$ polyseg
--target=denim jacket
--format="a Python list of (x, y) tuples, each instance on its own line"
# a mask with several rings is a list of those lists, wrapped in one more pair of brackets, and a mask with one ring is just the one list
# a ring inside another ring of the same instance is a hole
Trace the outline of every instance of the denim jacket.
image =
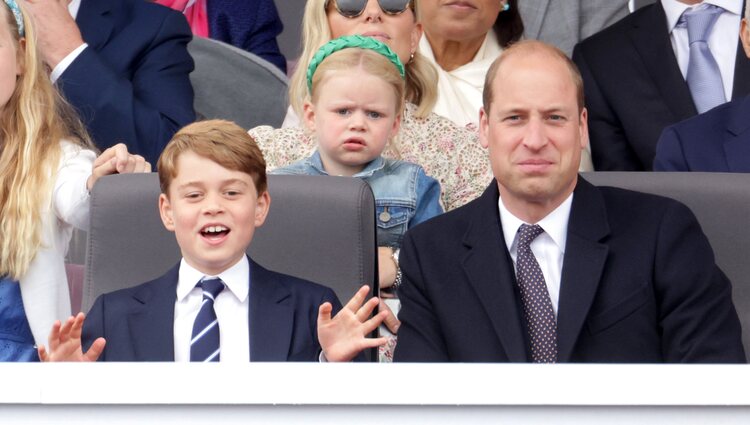
[[(423, 221), (442, 213), (443, 210), (439, 202), (441, 191), (438, 181), (427, 176), (421, 166), (408, 162), (377, 157), (360, 172), (352, 176), (363, 179), (369, 184), (375, 196), (378, 245), (398, 248), (407, 229)], [(273, 174), (300, 175), (329, 175), (324, 169), (317, 149), (310, 157), (276, 169), (269, 173)]]

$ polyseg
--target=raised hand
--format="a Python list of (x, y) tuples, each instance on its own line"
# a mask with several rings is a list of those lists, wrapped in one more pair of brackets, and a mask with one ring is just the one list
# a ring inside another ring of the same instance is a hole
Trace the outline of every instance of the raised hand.
[(367, 335), (377, 328), (382, 321), (387, 317), (389, 311), (383, 311), (371, 318), (369, 317), (379, 302), (378, 298), (374, 297), (365, 302), (366, 297), (369, 293), (369, 287), (365, 285), (361, 287), (348, 303), (338, 313), (335, 317), (331, 318), (332, 306), (328, 301), (320, 306), (317, 324), (319, 342), (328, 361), (348, 361), (352, 359), (363, 350), (385, 344), (388, 340), (384, 337), (374, 338), (368, 338)]
[(125, 144), (120, 143), (107, 149), (96, 158), (92, 167), (92, 173), (87, 182), (87, 187), (90, 191), (97, 180), (102, 176), (117, 173), (121, 174), (130, 173), (146, 173), (151, 172), (151, 164), (145, 160), (142, 156), (129, 153)]
[(85, 354), (82, 350), (82, 344), (81, 337), (85, 316), (82, 312), (77, 315), (69, 317), (66, 322), (62, 325), (59, 320), (54, 323), (48, 339), (49, 347), (49, 352), (43, 344), (38, 347), (38, 352), (40, 360), (44, 362), (83, 361), (89, 362), (96, 361), (102, 353), (106, 342), (103, 338), (97, 338)]

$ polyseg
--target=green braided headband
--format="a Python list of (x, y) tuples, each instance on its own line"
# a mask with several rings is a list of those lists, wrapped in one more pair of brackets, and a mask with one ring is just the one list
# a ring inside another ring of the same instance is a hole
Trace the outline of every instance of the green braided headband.
[(18, 28), (19, 34), (22, 38), (24, 35), (24, 26), (22, 14), (20, 9), (18, 5), (15, 0), (4, 0), (6, 4), (14, 15)]
[(312, 93), (312, 78), (317, 68), (324, 59), (333, 53), (348, 48), (359, 48), (372, 50), (384, 56), (392, 62), (398, 70), (402, 78), (406, 77), (404, 67), (398, 56), (385, 44), (375, 38), (358, 35), (352, 35), (350, 36), (344, 36), (331, 40), (320, 48), (311, 59), (307, 72), (307, 80), (308, 90)]

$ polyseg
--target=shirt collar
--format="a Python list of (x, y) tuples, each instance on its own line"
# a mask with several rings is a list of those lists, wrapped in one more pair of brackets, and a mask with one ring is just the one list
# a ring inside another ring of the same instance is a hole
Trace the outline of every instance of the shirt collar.
[(572, 205), (573, 192), (558, 207), (537, 223), (526, 223), (511, 213), (504, 205), (501, 198), (498, 199), (498, 206), (505, 243), (509, 251), (515, 250), (516, 236), (518, 230), (522, 224), (537, 224), (541, 226), (544, 231), (553, 241), (564, 255), (566, 243), (568, 222)]
[[(365, 178), (370, 177), (376, 172), (384, 168), (385, 164), (385, 159), (381, 156), (375, 157), (375, 159), (368, 163), (366, 167), (361, 171), (351, 177)], [(314, 153), (305, 163), (310, 166), (322, 174), (329, 175), (325, 170), (318, 150), (317, 149)]]
[[(249, 291), (249, 262), (247, 256), (243, 255), (241, 259), (235, 264), (215, 277), (219, 277), (230, 291), (240, 302), (244, 302), (248, 295)], [(182, 301), (194, 289), (196, 284), (206, 275), (188, 264), (183, 257), (180, 264), (177, 291), (177, 302)]]
[(77, 15), (81, 4), (81, 0), (72, 0), (68, 5), (68, 9), (70, 13), (74, 20), (77, 18)]
[(690, 6), (677, 0), (661, 0), (667, 19), (667, 28), (670, 33), (674, 30), (682, 14), (688, 9), (697, 7), (703, 4), (710, 4), (718, 6), (733, 14), (738, 15), (742, 15), (742, 0), (706, 0), (694, 6)]

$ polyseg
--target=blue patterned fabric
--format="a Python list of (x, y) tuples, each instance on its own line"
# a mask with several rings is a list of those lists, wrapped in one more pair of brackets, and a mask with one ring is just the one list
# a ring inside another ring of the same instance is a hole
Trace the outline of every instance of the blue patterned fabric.
[(25, 312), (18, 282), (5, 277), (0, 280), (0, 362), (34, 362), (39, 361), (34, 341)]
[(279, 50), (276, 38), (283, 30), (283, 25), (273, 0), (207, 0), (206, 4), (210, 38), (222, 41), (257, 55), (270, 62), (286, 73), (286, 60)]

